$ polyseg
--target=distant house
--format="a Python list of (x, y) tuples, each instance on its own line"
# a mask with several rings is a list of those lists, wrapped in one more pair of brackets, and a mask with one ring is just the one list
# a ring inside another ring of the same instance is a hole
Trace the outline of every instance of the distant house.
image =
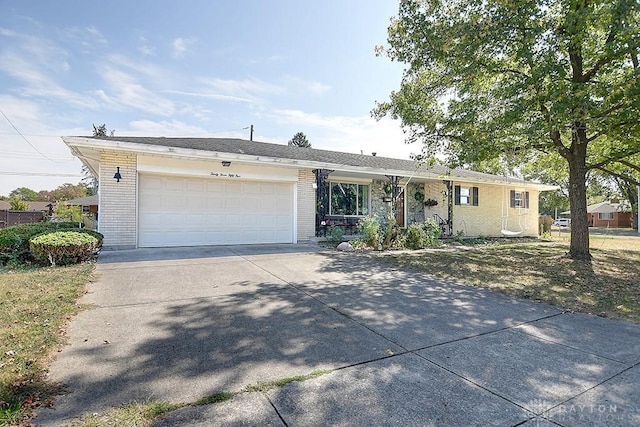
[(623, 228), (632, 226), (632, 214), (631, 207), (628, 201), (624, 200), (620, 201), (616, 200), (612, 200), (591, 205), (587, 207), (587, 212), (589, 225), (595, 227), (606, 227)]
[(225, 138), (120, 137), (63, 137), (64, 141), (87, 167), (99, 177), (99, 231), (104, 234), (104, 248), (120, 248), (275, 243), (293, 243), (321, 236), (333, 225), (353, 232), (358, 220), (370, 214), (384, 218), (392, 212), (401, 227), (430, 218), (439, 222), (444, 235), (487, 236), (538, 236), (538, 197), (540, 192), (557, 188), (533, 182), (436, 165), (429, 168), (414, 161)]
[(73, 199), (66, 201), (67, 204), (72, 205), (81, 206), (82, 210), (82, 213), (87, 215), (97, 220), (98, 212), (98, 195), (94, 195), (85, 197)]

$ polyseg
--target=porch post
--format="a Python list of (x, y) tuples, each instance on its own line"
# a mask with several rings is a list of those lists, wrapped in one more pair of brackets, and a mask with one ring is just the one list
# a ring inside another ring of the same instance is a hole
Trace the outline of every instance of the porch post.
[(394, 217), (397, 217), (398, 213), (398, 198), (400, 191), (399, 186), (400, 176), (391, 176), (387, 175), (387, 178), (390, 180), (392, 188), (392, 209)]
[(453, 233), (453, 208), (454, 204), (453, 195), (453, 181), (444, 181), (447, 189), (447, 224), (448, 234), (450, 237)]
[(322, 227), (321, 222), (329, 215), (329, 185), (328, 178), (329, 174), (333, 172), (333, 170), (323, 169), (315, 169), (314, 172), (316, 179), (316, 200), (315, 231), (316, 237), (320, 237), (322, 233)]

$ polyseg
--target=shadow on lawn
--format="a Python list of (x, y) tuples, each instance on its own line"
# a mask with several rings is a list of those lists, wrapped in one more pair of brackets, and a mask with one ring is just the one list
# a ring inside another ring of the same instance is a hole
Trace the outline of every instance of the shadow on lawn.
[(509, 295), (550, 303), (563, 309), (640, 322), (640, 285), (637, 279), (640, 275), (640, 251), (629, 251), (598, 249), (592, 249), (593, 258), (591, 262), (570, 259), (563, 256), (566, 250), (566, 246), (556, 243), (544, 244), (499, 246), (454, 252), (440, 251), (416, 254), (386, 255), (382, 259), (395, 265), (433, 274), (439, 277), (456, 279), (472, 285), (499, 290)]
[[(296, 254), (279, 262), (272, 257), (252, 258), (251, 264), (269, 271), (274, 280), (257, 283), (242, 283), (224, 296), (91, 310), (82, 314), (75, 328), (97, 317), (114, 332), (108, 343), (82, 343), (81, 336), (75, 335), (73, 345), (60, 356), (59, 363), (73, 373), (65, 379), (71, 393), (60, 398), (54, 411), (43, 414), (43, 419), (63, 419), (129, 402), (156, 399), (177, 402), (193, 401), (223, 391), (239, 391), (249, 384), (309, 373), (319, 369), (350, 369), (346, 386), (337, 373), (329, 374), (327, 382), (317, 379), (321, 392), (313, 396), (325, 396), (337, 406), (322, 408), (323, 401), (306, 400), (295, 392), (303, 383), (286, 388), (287, 397), (275, 391), (272, 398), (288, 409), (294, 424), (304, 424), (305, 414), (321, 408), (312, 424), (325, 425), (341, 422), (346, 407), (364, 420), (384, 419), (420, 423), (430, 420), (442, 424), (472, 423), (476, 416), (497, 424), (522, 422), (528, 417), (523, 408), (485, 391), (411, 352), (466, 338), (474, 337), (556, 314), (553, 308), (394, 268), (359, 254), (314, 253)], [(577, 355), (564, 361), (556, 382), (531, 386), (531, 395), (558, 403), (588, 389), (609, 374), (607, 360)], [(549, 371), (542, 356), (557, 350), (557, 343), (539, 341), (540, 362), (521, 375), (532, 380)], [(478, 402), (483, 402), (484, 413), (474, 412)], [(553, 392), (560, 381), (562, 393)], [(346, 368), (365, 363), (362, 368)]]

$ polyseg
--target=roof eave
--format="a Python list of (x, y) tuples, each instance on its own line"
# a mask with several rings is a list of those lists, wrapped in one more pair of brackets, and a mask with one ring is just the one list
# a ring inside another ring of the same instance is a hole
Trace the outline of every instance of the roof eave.
[(342, 172), (359, 173), (383, 176), (401, 176), (413, 179), (450, 180), (463, 183), (478, 184), (509, 185), (518, 185), (531, 188), (535, 188), (541, 191), (553, 191), (560, 187), (523, 181), (509, 181), (497, 176), (493, 179), (481, 178), (461, 177), (449, 174), (445, 175), (426, 171), (422, 171), (418, 168), (414, 171), (407, 170), (385, 169), (306, 160), (291, 159), (287, 158), (212, 151), (129, 142), (82, 137), (67, 136), (62, 138), (76, 156), (94, 172), (94, 167), (89, 159), (81, 155), (78, 148), (87, 148), (97, 150), (117, 151), (147, 155), (178, 158), (190, 160), (224, 160), (244, 162), (249, 164), (274, 165), (295, 168), (322, 169), (329, 169)]

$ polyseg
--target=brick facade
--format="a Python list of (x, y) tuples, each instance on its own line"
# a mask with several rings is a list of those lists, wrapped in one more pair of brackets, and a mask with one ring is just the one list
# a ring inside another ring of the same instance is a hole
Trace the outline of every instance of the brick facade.
[(316, 189), (314, 188), (315, 176), (311, 169), (298, 169), (297, 196), (297, 241), (306, 241), (315, 236), (315, 221), (316, 199)]
[[(478, 206), (464, 205), (454, 205), (453, 214), (453, 236), (459, 233), (465, 236), (487, 236), (500, 237), (502, 228), (513, 232), (521, 232), (518, 236), (538, 236), (538, 191), (534, 189), (498, 185), (466, 184), (453, 182), (457, 185), (469, 187), (478, 186)], [(510, 190), (523, 191), (529, 191), (529, 209), (510, 208)]]
[[(99, 177), (99, 230), (104, 236), (104, 247), (111, 249), (125, 249), (136, 248), (137, 244), (136, 192), (137, 186), (137, 155), (110, 151), (101, 153)], [(113, 178), (118, 166), (122, 178), (119, 183)]]

